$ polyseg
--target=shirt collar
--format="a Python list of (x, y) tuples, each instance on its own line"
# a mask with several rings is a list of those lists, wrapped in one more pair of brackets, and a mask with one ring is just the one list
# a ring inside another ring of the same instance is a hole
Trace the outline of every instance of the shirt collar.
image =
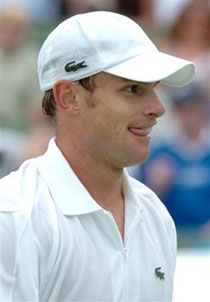
[(55, 142), (55, 139), (51, 139), (47, 151), (44, 155), (39, 158), (38, 163), (38, 169), (40, 174), (43, 178), (47, 185), (51, 195), (58, 206), (64, 215), (76, 215), (85, 214), (97, 211), (102, 209), (94, 200), (85, 188), (76, 175), (73, 171), (58, 147)]
[(143, 208), (140, 194), (139, 189), (139, 182), (137, 182), (137, 180), (132, 178), (124, 168), (123, 181), (123, 190), (124, 196), (126, 203), (139, 212), (143, 212)]
[[(80, 181), (72, 169), (62, 153), (55, 143), (55, 138), (51, 139), (49, 144), (48, 149), (44, 155), (38, 158), (38, 169), (40, 174), (44, 180), (48, 187), (49, 191), (57, 205), (64, 215), (79, 215), (86, 214), (100, 210), (104, 210), (92, 197)], [(136, 192), (132, 183), (132, 179), (124, 169), (123, 182), (123, 190), (126, 202), (130, 202), (139, 210), (141, 209), (140, 202), (139, 194)]]

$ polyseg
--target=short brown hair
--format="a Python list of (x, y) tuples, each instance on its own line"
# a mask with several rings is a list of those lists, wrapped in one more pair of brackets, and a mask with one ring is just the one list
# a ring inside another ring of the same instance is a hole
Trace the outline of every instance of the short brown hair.
[[(42, 102), (42, 110), (44, 114), (50, 116), (50, 117), (55, 118), (56, 114), (56, 104), (53, 92), (53, 89), (50, 89), (45, 92)], [(86, 89), (92, 91), (93, 87), (91, 81), (90, 82), (91, 77), (87, 77), (87, 78), (82, 79), (78, 81), (80, 85), (81, 85)]]

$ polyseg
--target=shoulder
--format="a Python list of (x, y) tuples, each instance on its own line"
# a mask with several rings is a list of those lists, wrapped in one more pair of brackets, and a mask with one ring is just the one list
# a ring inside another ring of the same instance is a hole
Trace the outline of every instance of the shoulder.
[(7, 241), (9, 237), (16, 245), (21, 238), (21, 242), (30, 241), (31, 236), (37, 242), (44, 241), (43, 245), (49, 247), (53, 235), (55, 238), (55, 229), (57, 230), (56, 210), (47, 187), (45, 183), (40, 175), (37, 167), (38, 165), (39, 158), (35, 158), (24, 162), (17, 171), (13, 172), (7, 176), (0, 179), (0, 224), (2, 227), (2, 237)]
[(28, 212), (32, 206), (34, 199), (35, 193), (37, 189), (37, 180), (38, 176), (36, 166), (36, 159), (32, 159), (25, 162), (21, 165), (19, 169), (0, 179), (0, 212), (11, 212), (24, 211)]
[[(5, 261), (1, 261), (0, 279), (5, 276), (8, 276), (8, 284), (7, 293), (9, 287), (14, 289), (17, 284), (24, 283), (28, 280), (29, 287), (22, 288), (24, 293), (29, 295), (27, 300), (34, 301), (38, 299), (32, 295), (38, 292), (34, 289), (38, 283), (38, 279), (41, 273), (41, 279), (44, 280), (41, 284), (44, 288), (49, 279), (52, 266), (55, 261), (57, 255), (59, 240), (59, 232), (57, 224), (55, 211), (44, 182), (38, 172), (37, 167), (37, 158), (23, 163), (19, 169), (0, 180), (0, 224), (1, 228), (0, 253)], [(38, 265), (41, 260), (41, 271)]]

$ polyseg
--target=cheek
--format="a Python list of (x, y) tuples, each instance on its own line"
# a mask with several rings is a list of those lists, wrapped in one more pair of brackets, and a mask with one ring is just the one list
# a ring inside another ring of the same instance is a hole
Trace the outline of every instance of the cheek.
[(108, 115), (103, 115), (103, 117), (98, 116), (98, 117), (95, 121), (94, 125), (94, 129), (95, 133), (97, 133), (102, 136), (99, 138), (104, 138), (104, 140), (106, 139), (110, 141), (111, 139), (116, 140), (121, 134), (121, 132), (123, 128), (123, 123), (121, 119), (122, 118), (117, 119), (116, 116)]
[(103, 140), (102, 145), (106, 141), (115, 145), (121, 143), (122, 145), (124, 140), (127, 133), (127, 129), (128, 125), (131, 120), (136, 119), (136, 108), (131, 108), (131, 104), (119, 97), (115, 94), (108, 95), (104, 93), (103, 97), (96, 95), (92, 97), (91, 101), (94, 105), (94, 106), (87, 108), (85, 113), (86, 125), (84, 125), (84, 129), (88, 129), (88, 135), (92, 136), (94, 139)]
[(113, 106), (109, 106), (108, 104), (105, 106), (100, 106), (95, 108), (94, 116), (93, 118), (93, 122), (95, 125), (95, 127), (100, 127), (98, 128), (104, 131), (107, 132), (108, 136), (110, 131), (111, 132), (117, 132), (121, 131), (121, 130), (129, 119), (128, 115), (127, 110), (122, 110), (122, 109), (119, 105)]
[(97, 114), (89, 121), (88, 132), (88, 137), (84, 138), (88, 140), (89, 147), (93, 150), (95, 148), (95, 152), (100, 154), (106, 157), (109, 156), (114, 156), (114, 153), (118, 152), (121, 150), (125, 140), (125, 128), (126, 130), (125, 122), (123, 122), (121, 115), (117, 116), (112, 112), (110, 113), (103, 110), (103, 114)]

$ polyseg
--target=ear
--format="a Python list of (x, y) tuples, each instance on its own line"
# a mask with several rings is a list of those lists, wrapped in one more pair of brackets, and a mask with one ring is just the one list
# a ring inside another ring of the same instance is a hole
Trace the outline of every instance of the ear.
[(58, 80), (55, 84), (53, 88), (53, 91), (55, 99), (57, 105), (60, 110), (72, 115), (79, 113), (79, 105), (77, 101), (77, 99), (75, 95), (75, 85), (77, 84), (68, 80), (62, 79), (63, 80)]

